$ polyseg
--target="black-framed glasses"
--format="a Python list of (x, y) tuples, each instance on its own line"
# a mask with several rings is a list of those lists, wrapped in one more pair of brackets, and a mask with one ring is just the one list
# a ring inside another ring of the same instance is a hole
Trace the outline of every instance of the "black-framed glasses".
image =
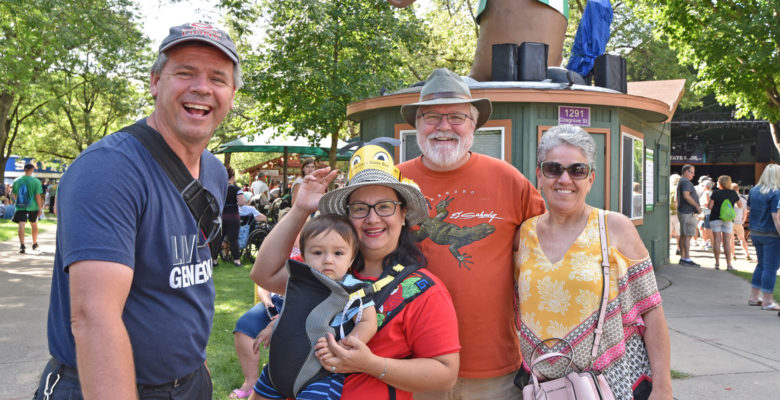
[(371, 205), (361, 202), (357, 202), (347, 205), (347, 210), (350, 217), (359, 219), (366, 218), (369, 214), (371, 209), (373, 209), (379, 217), (388, 217), (394, 215), (398, 205), (403, 203), (398, 201), (384, 200)]
[(461, 113), (448, 113), (444, 114), (440, 113), (428, 112), (426, 113), (422, 113), (421, 117), (426, 124), (433, 125), (438, 125), (443, 117), (446, 117), (449, 124), (452, 125), (461, 125), (465, 123), (469, 119), (474, 120), (471, 116)]
[(564, 167), (562, 164), (554, 161), (547, 161), (540, 163), (540, 168), (543, 175), (550, 179), (560, 178), (565, 170), (573, 180), (582, 180), (587, 178), (591, 171), (591, 166), (585, 163), (574, 163)]

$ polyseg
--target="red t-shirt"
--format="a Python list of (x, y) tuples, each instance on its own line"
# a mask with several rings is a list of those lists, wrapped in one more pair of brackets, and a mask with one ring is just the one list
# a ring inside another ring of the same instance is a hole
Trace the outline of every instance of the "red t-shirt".
[[(432, 279), (435, 284), (417, 296), (384, 326), (383, 326), (367, 344), (373, 353), (379, 356), (398, 359), (411, 358), (426, 358), (459, 352), (460, 347), (457, 332), (457, 325), (455, 313), (451, 298), (442, 282), (429, 271), (420, 269), (424, 274)], [(389, 399), (387, 385), (369, 374), (351, 374), (346, 377), (341, 400), (380, 400)], [(396, 399), (412, 399), (412, 393), (396, 389)], [(373, 278), (362, 276), (358, 273), (354, 273), (355, 277), (362, 280), (374, 280)], [(385, 303), (393, 301), (392, 295)]]
[(457, 314), (461, 347), (459, 376), (469, 378), (486, 378), (504, 375), (518, 369), (522, 361), (514, 320), (514, 300), (513, 245), (515, 232), (525, 219), (544, 213), (545, 205), (541, 195), (525, 177), (510, 163), (472, 152), (470, 159), (458, 169), (446, 172), (435, 172), (424, 166), (420, 157), (398, 165), (403, 176), (410, 178), (418, 184), (429, 203), (430, 217), (421, 223), (418, 234), (426, 236), (420, 245), (428, 261), (428, 268), (444, 282), (452, 297)]

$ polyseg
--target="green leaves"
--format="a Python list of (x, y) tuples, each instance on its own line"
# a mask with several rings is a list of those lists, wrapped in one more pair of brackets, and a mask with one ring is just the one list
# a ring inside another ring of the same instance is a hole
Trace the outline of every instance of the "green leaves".
[(327, 137), (338, 138), (346, 128), (346, 108), (349, 103), (378, 95), (381, 86), (401, 81), (403, 66), (401, 49), (424, 37), (420, 24), (411, 10), (397, 10), (380, 0), (344, 0), (339, 2), (319, 0), (300, 0), (296, 1), (267, 1), (263, 3), (263, 12), (267, 21), (266, 40), (258, 46), (256, 52), (247, 56), (243, 65), (247, 82), (245, 93), (255, 101), (264, 126), (272, 126), (296, 137), (305, 136), (314, 141)]
[(127, 0), (93, 0), (85, 2), (65, 2), (54, 0), (5, 0), (0, 3), (0, 53), (0, 161), (4, 161), (17, 147), (27, 155), (43, 158), (73, 158), (89, 144), (108, 133), (120, 123), (137, 115), (145, 102), (139, 92), (140, 82), (145, 80), (150, 63), (148, 44), (135, 22), (135, 4)]
[(735, 105), (739, 116), (750, 116), (766, 119), (773, 123), (780, 121), (780, 103), (773, 97), (778, 93), (780, 56), (780, 17), (778, 13), (778, 2), (773, 0), (755, 0), (735, 2), (688, 1), (677, 0), (660, 2), (640, 0), (630, 1), (643, 19), (654, 26), (655, 35), (667, 38), (670, 47), (675, 50), (680, 61), (696, 70), (698, 81), (695, 87), (696, 91), (714, 93), (719, 102), (726, 105)]

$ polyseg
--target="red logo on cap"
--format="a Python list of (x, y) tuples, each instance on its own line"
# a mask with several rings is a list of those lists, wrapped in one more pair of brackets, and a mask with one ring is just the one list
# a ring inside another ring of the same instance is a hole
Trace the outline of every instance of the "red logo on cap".
[(208, 37), (218, 41), (222, 40), (222, 34), (217, 29), (212, 26), (208, 24), (202, 23), (191, 23), (192, 29), (182, 29), (182, 36), (191, 36), (196, 35)]

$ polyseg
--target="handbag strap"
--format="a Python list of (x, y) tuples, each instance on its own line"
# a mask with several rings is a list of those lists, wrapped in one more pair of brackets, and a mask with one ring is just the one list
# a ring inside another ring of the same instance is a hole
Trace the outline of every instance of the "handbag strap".
[(603, 331), (603, 327), (606, 311), (608, 301), (610, 281), (610, 267), (608, 255), (608, 240), (606, 234), (606, 227), (605, 214), (604, 210), (598, 209), (598, 217), (600, 240), (602, 256), (603, 280), (603, 292), (601, 300), (601, 304), (599, 314), (599, 319), (595, 331), (594, 343), (592, 349), (592, 357), (594, 357), (594, 362), (597, 355), (600, 342)]

